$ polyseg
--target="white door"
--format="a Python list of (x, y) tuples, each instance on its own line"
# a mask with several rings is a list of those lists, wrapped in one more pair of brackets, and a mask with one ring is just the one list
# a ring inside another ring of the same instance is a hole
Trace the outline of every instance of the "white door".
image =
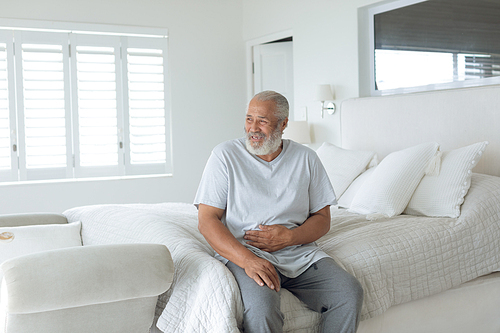
[(293, 104), (294, 99), (293, 86), (293, 42), (278, 42), (274, 43), (255, 45), (253, 48), (254, 74), (254, 94), (264, 90), (273, 90), (278, 92), (286, 97), (290, 105), (290, 117), (293, 118), (294, 110)]

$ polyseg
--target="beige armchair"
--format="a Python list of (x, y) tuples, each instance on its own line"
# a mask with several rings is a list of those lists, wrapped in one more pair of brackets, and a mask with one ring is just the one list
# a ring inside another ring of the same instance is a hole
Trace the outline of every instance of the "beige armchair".
[[(173, 277), (173, 264), (169, 251), (163, 244), (113, 244), (111, 245), (78, 246), (49, 250), (15, 257), (2, 263), (1, 268), (4, 276), (2, 284), (0, 310), (0, 333), (22, 333), (26, 332), (49, 333), (80, 333), (88, 332), (97, 333), (126, 332), (135, 333), (148, 332), (153, 322), (157, 297), (169, 288)], [(64, 216), (51, 214), (20, 215), (0, 216), (0, 228), (8, 235), (7, 227), (38, 224), (66, 223)]]

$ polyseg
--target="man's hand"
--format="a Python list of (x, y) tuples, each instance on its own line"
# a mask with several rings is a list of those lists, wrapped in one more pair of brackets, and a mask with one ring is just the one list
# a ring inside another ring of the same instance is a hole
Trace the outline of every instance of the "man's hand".
[(262, 287), (262, 286), (266, 285), (277, 292), (280, 290), (280, 281), (278, 275), (274, 266), (268, 261), (259, 257), (255, 256), (255, 258), (251, 260), (246, 261), (244, 269), (246, 274)]
[(269, 252), (273, 252), (284, 248), (288, 246), (293, 245), (293, 235), (292, 231), (285, 227), (281, 225), (259, 225), (260, 230), (250, 230), (245, 233), (244, 239), (250, 241), (246, 243), (253, 246), (254, 246), (264, 251)]
[(274, 290), (279, 291), (280, 287), (280, 283), (278, 275), (273, 265), (268, 261), (258, 257), (238, 241), (221, 222), (221, 218), (224, 212), (224, 210), (206, 205), (200, 204), (198, 213), (199, 219), (199, 223), (198, 227), (201, 233), (214, 250), (222, 256), (244, 269), (246, 274), (261, 286), (265, 285)]
[(307, 244), (317, 240), (328, 232), (330, 228), (330, 209), (328, 205), (316, 212), (311, 214), (307, 220), (299, 226), (293, 229), (289, 229), (281, 225), (259, 225), (260, 230), (250, 230), (245, 233), (244, 239), (250, 241), (246, 243), (267, 252), (273, 252), (284, 248), (288, 246)]

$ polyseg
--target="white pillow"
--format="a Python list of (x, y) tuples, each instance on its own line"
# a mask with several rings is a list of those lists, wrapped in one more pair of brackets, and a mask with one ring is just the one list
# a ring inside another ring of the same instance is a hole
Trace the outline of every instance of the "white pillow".
[(441, 165), (439, 175), (435, 176), (426, 175), (417, 188), (404, 212), (405, 214), (430, 216), (437, 217), (450, 217), (455, 218), (460, 215), (460, 207), (468, 190), (469, 190), (472, 170), (480, 159), (488, 143), (489, 142), (480, 142), (465, 147), (450, 151), (444, 151), (441, 158)]
[(361, 187), (364, 182), (365, 182), (375, 169), (377, 167), (372, 167), (361, 173), (349, 186), (339, 199), (337, 206), (343, 208), (350, 208), (352, 201), (354, 197)]
[(339, 198), (355, 178), (366, 169), (370, 162), (375, 157), (375, 152), (367, 151), (347, 150), (326, 142), (324, 142), (321, 147), (317, 150), (317, 154), (325, 168), (336, 195)]
[(439, 147), (438, 143), (432, 142), (422, 144), (392, 153), (385, 157), (373, 172), (369, 178), (365, 181), (353, 199), (352, 203), (349, 210), (356, 213), (365, 214), (379, 214), (391, 217), (402, 213), (423, 176), (428, 165), (433, 159)]
[[(32, 253), (68, 247), (78, 246), (82, 246), (81, 233), (81, 222), (73, 222), (75, 223), (61, 224), (35, 225), (12, 227), (0, 227), (0, 264), (7, 260), (15, 257)], [(0, 282), (3, 277), (3, 273), (0, 268)]]

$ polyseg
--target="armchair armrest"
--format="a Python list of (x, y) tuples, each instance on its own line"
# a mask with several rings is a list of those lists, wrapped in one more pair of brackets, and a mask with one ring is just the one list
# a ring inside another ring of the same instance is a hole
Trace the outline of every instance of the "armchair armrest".
[(158, 296), (169, 288), (173, 278), (174, 268), (170, 253), (164, 245), (156, 244), (114, 244), (66, 248), (31, 254), (7, 260), (0, 266), (4, 273), (4, 280), (1, 293), (6, 312), (12, 314), (22, 314), (85, 306), (95, 304), (100, 304), (153, 296)]

